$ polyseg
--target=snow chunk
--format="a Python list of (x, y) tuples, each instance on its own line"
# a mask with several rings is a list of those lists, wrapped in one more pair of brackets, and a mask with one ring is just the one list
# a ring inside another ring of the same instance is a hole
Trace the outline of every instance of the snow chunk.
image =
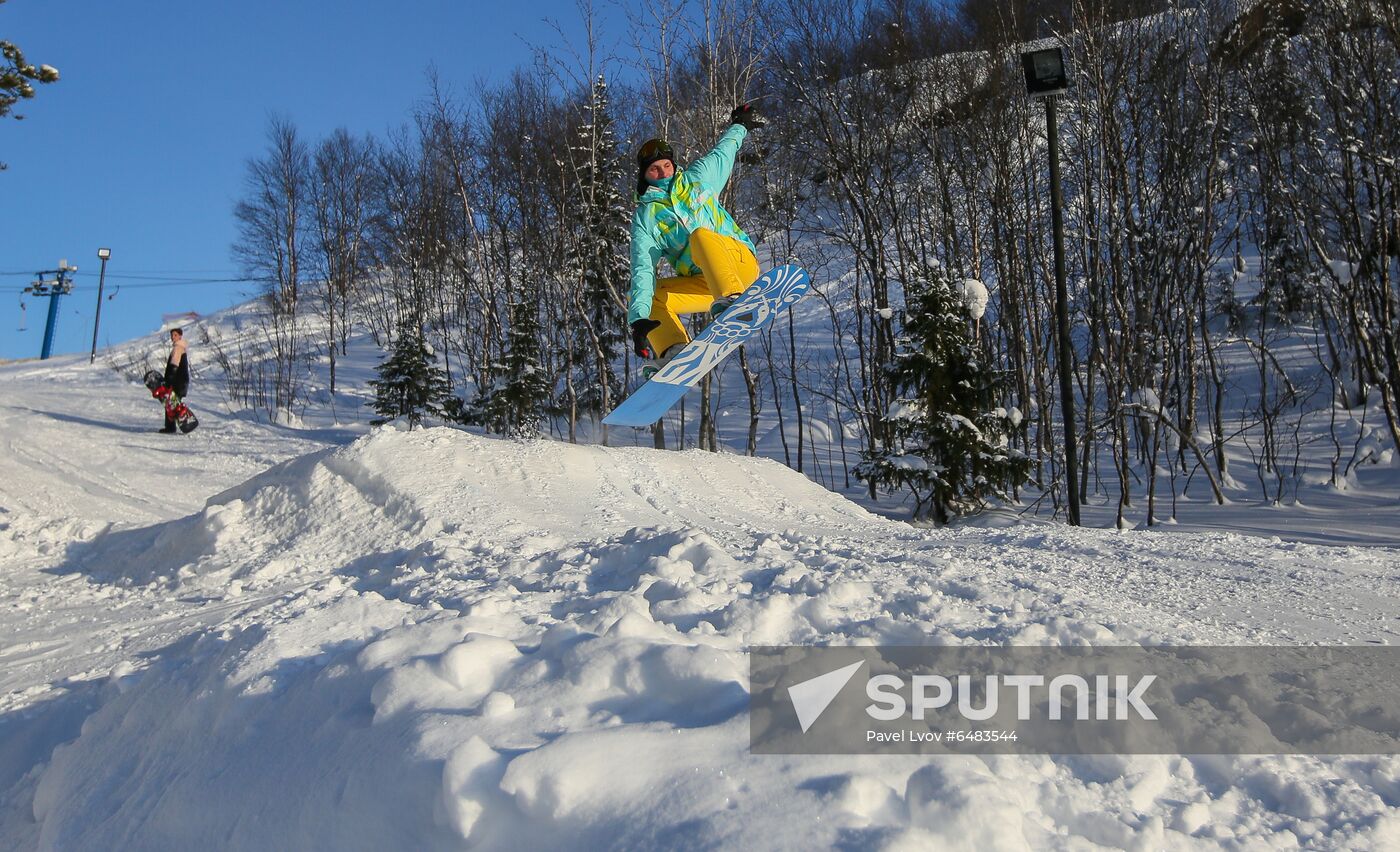
[(911, 455), (904, 455), (890, 458), (887, 463), (897, 469), (907, 471), (926, 471), (930, 469), (928, 461), (919, 456)]
[(980, 280), (968, 278), (962, 282), (964, 304), (973, 320), (982, 318), (985, 314), (989, 299), (989, 293), (987, 287)]

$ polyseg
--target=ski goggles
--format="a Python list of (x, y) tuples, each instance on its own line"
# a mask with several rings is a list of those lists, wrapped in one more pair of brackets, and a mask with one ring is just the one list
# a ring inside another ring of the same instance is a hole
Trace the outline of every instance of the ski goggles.
[(675, 163), (675, 155), (672, 146), (663, 139), (652, 139), (643, 144), (638, 153), (638, 162), (640, 167), (644, 168), (661, 159), (668, 159)]

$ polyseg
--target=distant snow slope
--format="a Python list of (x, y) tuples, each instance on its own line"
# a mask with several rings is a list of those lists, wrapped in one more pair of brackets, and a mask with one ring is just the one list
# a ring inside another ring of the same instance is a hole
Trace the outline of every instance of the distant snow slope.
[(0, 848), (225, 848), (953, 848), (1395, 848), (1400, 842), (1400, 760), (1390, 758), (1080, 757), (763, 757), (748, 754), (746, 646), (756, 643), (968, 643), (1029, 644), (1395, 642), (1400, 552), (1384, 548), (1329, 548), (1235, 535), (1079, 530), (1033, 522), (1002, 529), (922, 530), (877, 517), (774, 462), (726, 455), (496, 440), (448, 429), (310, 434), (200, 412), (205, 425), (190, 437), (153, 435), (158, 412), (141, 389), (78, 364), (0, 367), (0, 417), (6, 438), (0, 572)]

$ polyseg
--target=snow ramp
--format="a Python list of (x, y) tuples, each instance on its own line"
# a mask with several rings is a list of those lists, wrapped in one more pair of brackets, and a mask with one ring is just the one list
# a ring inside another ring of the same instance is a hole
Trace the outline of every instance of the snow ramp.
[(814, 535), (892, 534), (908, 528), (876, 517), (774, 461), (695, 451), (681, 453), (482, 438), (459, 430), (440, 428), (412, 431), (380, 430), (345, 447), (322, 451), (289, 461), (209, 499), (200, 513), (171, 523), (111, 533), (84, 550), (77, 563), (89, 573), (138, 585), (157, 582), (220, 593), (231, 585), (244, 590), (308, 581), (338, 572), (357, 575), (382, 570), (395, 560), (439, 548), (529, 557), (637, 529), (696, 529), (734, 542), (797, 528)]
[[(1242, 537), (1133, 534), (1032, 525), (1005, 530), (923, 531), (875, 517), (773, 462), (727, 456), (493, 440), (439, 429), (377, 432), (349, 446), (288, 462), (211, 499), (201, 513), (163, 525), (104, 534), (74, 556), (70, 567), (105, 581), (236, 604), (226, 621), (112, 673), (78, 735), (10, 792), (15, 804), (0, 809), (0, 840), (17, 848), (427, 849), (1218, 848), (1291, 832), (1295, 843), (1320, 848), (1393, 848), (1400, 826), (1395, 759), (1123, 757), (767, 757), (748, 753), (748, 645), (781, 643), (1098, 644), (1170, 641), (1225, 644), (1286, 636), (1299, 622), (1228, 618), (1230, 588), (1250, 579), (1249, 601), (1288, 602), (1296, 619), (1299, 586), (1360, 602), (1396, 566), (1395, 553), (1354, 554), (1344, 574), (1337, 551), (1296, 545), (1270, 550)], [(1259, 560), (1287, 556), (1287, 583), (1270, 586)]]

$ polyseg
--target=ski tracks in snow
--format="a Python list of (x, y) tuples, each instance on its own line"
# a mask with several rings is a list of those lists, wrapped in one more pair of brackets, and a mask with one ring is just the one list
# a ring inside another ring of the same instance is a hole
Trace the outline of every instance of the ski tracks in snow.
[[(1397, 556), (1391, 549), (1314, 547), (1235, 535), (1073, 530), (1054, 525), (924, 530), (876, 517), (774, 462), (733, 456), (494, 440), (455, 430), (381, 431), (332, 449), (201, 410), (203, 444), (152, 434), (115, 453), (100, 447), (102, 424), (50, 418), (33, 438), (8, 431), (21, 412), (0, 402), (0, 423), (22, 459), (23, 486), (4, 485), (0, 535), (0, 721), (56, 753), (14, 756), (0, 748), (0, 789), (32, 807), (0, 806), (0, 837), (30, 846), (80, 848), (159, 839), (173, 846), (216, 835), (234, 849), (394, 842), (425, 848), (484, 846), (881, 845), (965, 842), (1164, 847), (1290, 830), (1312, 846), (1360, 845), (1397, 820), (1394, 760), (1136, 758), (761, 759), (746, 753), (747, 646), (760, 643), (1033, 644), (1395, 642)], [(132, 489), (162, 457), (170, 488)], [(86, 419), (139, 416), (117, 401)], [(329, 816), (310, 824), (285, 803), (294, 800)], [(43, 488), (72, 484), (66, 502), (43, 503)], [(27, 407), (54, 405), (43, 388), (25, 387)], [(46, 528), (31, 521), (37, 511), (67, 512)]]

